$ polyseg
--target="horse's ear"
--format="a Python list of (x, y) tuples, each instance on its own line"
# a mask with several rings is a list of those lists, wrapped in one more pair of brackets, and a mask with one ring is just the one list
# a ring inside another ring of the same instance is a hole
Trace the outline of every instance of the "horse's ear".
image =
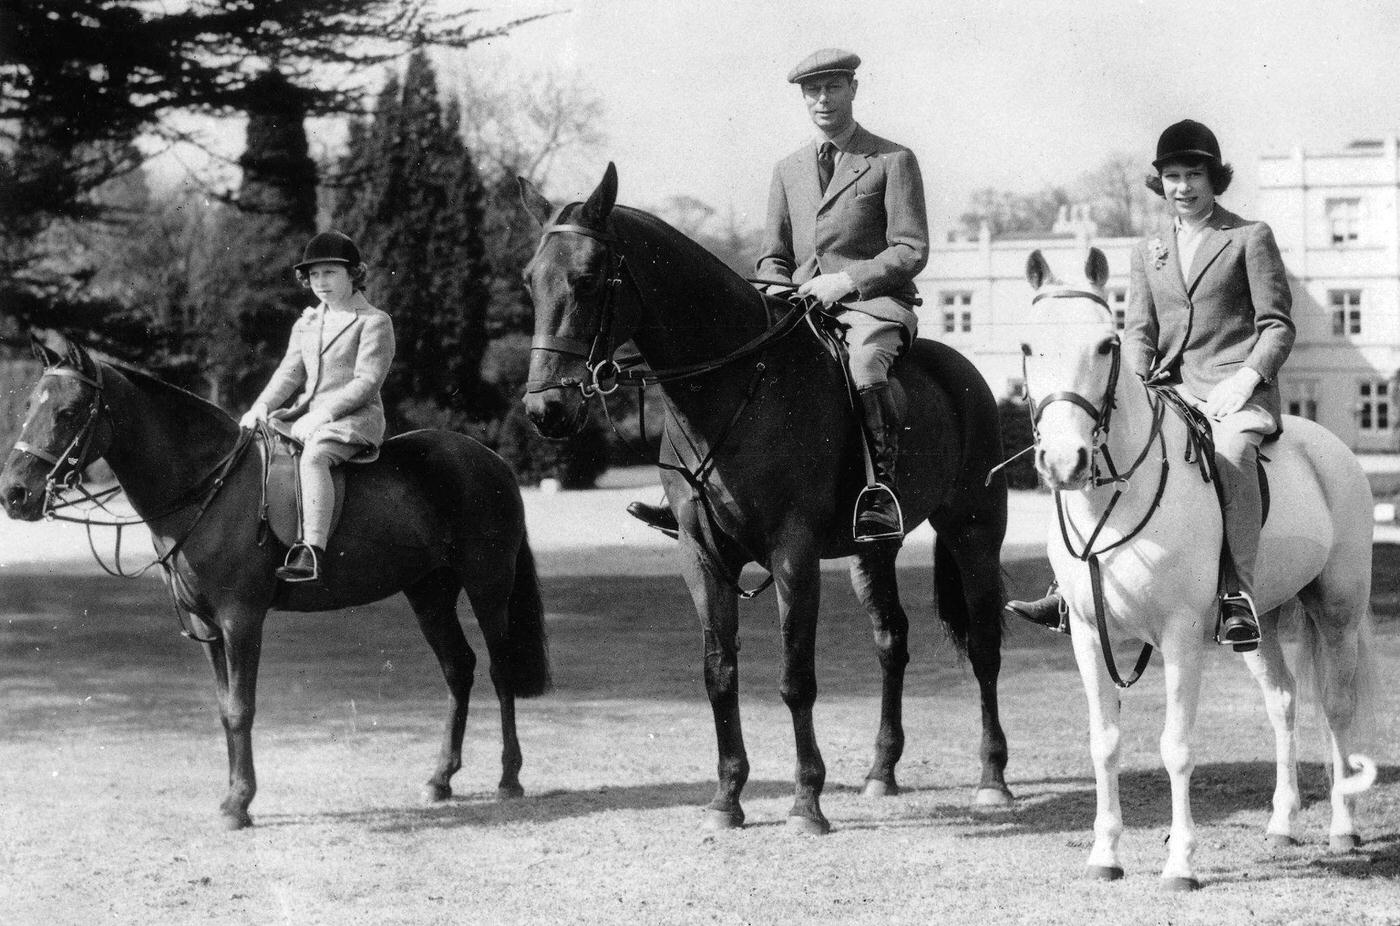
[(61, 356), (56, 352), (52, 350), (35, 334), (31, 332), (30, 336), (32, 353), (36, 360), (46, 368), (52, 367), (61, 362)]
[(1053, 277), (1049, 266), (1041, 251), (1037, 248), (1028, 257), (1026, 268), (1026, 277), (1034, 289), (1038, 289)]
[(549, 219), (553, 212), (553, 207), (538, 189), (525, 176), (517, 177), (517, 183), (522, 203), (526, 211), (542, 227)]
[(1109, 265), (1106, 257), (1100, 249), (1095, 247), (1090, 249), (1086, 258), (1085, 269), (1086, 278), (1096, 286), (1102, 287), (1107, 281), (1109, 277)]
[(617, 171), (613, 162), (609, 162), (602, 179), (584, 205), (581, 216), (583, 224), (593, 227), (602, 227), (615, 205), (618, 185)]
[(85, 375), (92, 376), (95, 372), (95, 364), (86, 350), (75, 341), (68, 339), (66, 349), (66, 359), (72, 368)]

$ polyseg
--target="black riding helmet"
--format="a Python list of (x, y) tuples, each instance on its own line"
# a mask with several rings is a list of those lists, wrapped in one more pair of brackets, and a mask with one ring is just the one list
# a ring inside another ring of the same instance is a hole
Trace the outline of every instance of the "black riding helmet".
[(316, 263), (333, 262), (346, 263), (350, 268), (358, 267), (362, 262), (360, 253), (354, 242), (345, 234), (335, 231), (326, 231), (316, 235), (310, 240), (305, 248), (302, 261), (293, 266), (294, 271), (300, 271)]

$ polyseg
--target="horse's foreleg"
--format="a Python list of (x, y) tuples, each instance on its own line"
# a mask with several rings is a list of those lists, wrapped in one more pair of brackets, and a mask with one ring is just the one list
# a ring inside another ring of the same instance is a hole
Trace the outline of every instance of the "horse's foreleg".
[[(225, 731), (229, 766), (228, 791), (220, 806), (225, 828), (240, 829), (253, 824), (248, 809), (256, 793), (256, 779), (253, 760), (252, 731), (256, 706), (256, 688), (259, 666), (264, 614), (247, 611), (232, 613), (226, 611), (215, 616), (222, 631), (223, 645), (212, 644), (209, 648), (219, 689), (221, 719)], [(215, 657), (222, 648), (222, 665)]]
[(1091, 759), (1094, 767), (1096, 794), (1095, 838), (1087, 864), (1089, 876), (1103, 880), (1115, 880), (1123, 877), (1124, 872), (1119, 855), (1119, 846), (1123, 825), (1119, 793), (1120, 733), (1120, 697), (1103, 664), (1093, 624), (1079, 619), (1071, 638), (1087, 699)]
[(728, 829), (742, 826), (745, 819), (739, 798), (750, 772), (740, 724), (738, 658), (738, 596), (716, 575), (706, 559), (683, 539), (682, 546), (682, 569), (702, 624), (704, 652), (704, 679), (714, 718), (718, 756), (718, 781), (714, 797), (707, 807), (702, 826), (707, 829)]
[(1200, 887), (1192, 865), (1196, 845), (1195, 826), (1191, 811), (1190, 784), (1194, 766), (1191, 737), (1196, 716), (1202, 672), (1203, 646), (1199, 636), (1193, 630), (1184, 642), (1167, 641), (1164, 645), (1165, 720), (1160, 740), (1161, 757), (1170, 779), (1172, 798), (1172, 818), (1167, 859), (1162, 872), (1163, 886), (1169, 890), (1193, 890)]
[(780, 548), (775, 558), (774, 571), (778, 595), (783, 654), (780, 694), (791, 713), (797, 754), (794, 802), (788, 817), (789, 827), (800, 832), (819, 835), (829, 832), (831, 826), (820, 810), (820, 798), (824, 785), (826, 770), (816, 739), (813, 721), (813, 709), (817, 692), (815, 666), (815, 637), (820, 598), (820, 579), (819, 556), (811, 543), (796, 543)]
[(1278, 634), (1279, 611), (1275, 609), (1261, 617), (1261, 641), (1257, 650), (1244, 655), (1244, 661), (1259, 685), (1263, 695), (1267, 714), (1275, 734), (1276, 782), (1272, 803), (1273, 811), (1266, 830), (1271, 843), (1279, 847), (1295, 845), (1297, 816), (1301, 808), (1297, 774), (1296, 705), (1296, 687), (1294, 678), (1286, 663)]
[[(413, 609), (421, 631), (436, 657), (449, 691), (447, 719), (435, 769), (421, 791), (423, 801), (434, 802), (445, 800), (452, 795), (451, 778), (460, 769), (463, 738), (476, 662), (476, 658), (463, 633), (456, 611), (456, 604), (461, 588), (456, 576), (445, 571), (432, 574), (404, 592)], [(483, 626), (503, 621), (503, 613), (490, 613), (490, 603), (484, 596), (480, 603), (473, 597), (473, 607)]]
[(905, 668), (908, 662), (908, 618), (899, 601), (895, 567), (896, 548), (886, 544), (876, 544), (876, 550), (859, 554), (851, 562), (850, 571), (852, 584), (872, 623), (874, 639), (882, 674), (881, 710), (872, 765), (866, 777), (865, 796), (888, 796), (899, 793), (894, 769), (902, 754), (905, 738), (902, 723), (902, 696)]

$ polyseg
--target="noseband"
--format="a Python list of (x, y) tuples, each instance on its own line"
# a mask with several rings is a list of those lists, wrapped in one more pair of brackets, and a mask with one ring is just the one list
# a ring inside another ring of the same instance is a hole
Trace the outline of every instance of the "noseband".
[(604, 279), (597, 328), (592, 341), (547, 334), (537, 334), (532, 341), (531, 351), (547, 351), (583, 360), (588, 373), (588, 379), (568, 378), (557, 380), (531, 380), (526, 383), (526, 393), (539, 393), (557, 389), (578, 388), (585, 399), (596, 393), (605, 397), (618, 389), (620, 369), (613, 357), (616, 346), (613, 339), (616, 296), (623, 279), (624, 259), (616, 248), (616, 238), (609, 233), (580, 225), (554, 222), (543, 229), (542, 238), (551, 234), (577, 234), (597, 240), (607, 248), (607, 273)]
[(98, 365), (95, 378), (68, 367), (52, 367), (44, 370), (40, 378), (63, 377), (75, 379), (92, 387), (93, 394), (84, 423), (62, 452), (55, 454), (22, 440), (16, 442), (12, 452), (33, 457), (51, 465), (45, 480), (44, 516), (51, 518), (56, 509), (63, 506), (60, 502), (61, 492), (82, 487), (82, 471), (90, 461), (89, 455), (104, 404), (102, 374)]

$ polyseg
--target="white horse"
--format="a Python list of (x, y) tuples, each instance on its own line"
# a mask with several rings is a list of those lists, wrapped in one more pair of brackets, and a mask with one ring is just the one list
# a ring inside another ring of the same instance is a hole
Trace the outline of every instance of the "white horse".
[[(1120, 371), (1120, 342), (1102, 289), (1109, 267), (1101, 251), (1090, 249), (1083, 280), (1065, 283), (1054, 276), (1039, 250), (1031, 254), (1026, 268), (1045, 332), (1022, 346), (1036, 429), (1035, 466), (1055, 495), (1058, 516), (1048, 528), (1048, 555), (1069, 610), (1075, 656), (1087, 695), (1097, 795), (1094, 843), (1088, 861), (1090, 875), (1112, 881), (1123, 876), (1118, 846), (1123, 824), (1119, 798), (1119, 691), (1137, 678), (1122, 679), (1114, 654), (1137, 660), (1136, 673), (1146, 666), (1150, 646), (1161, 650), (1167, 697), (1160, 752), (1171, 783), (1173, 813), (1162, 885), (1175, 891), (1199, 888), (1193, 857), (1197, 845), (1188, 789), (1195, 760), (1191, 744), (1205, 654), (1214, 636), (1222, 519), (1214, 485), (1205, 481), (1198, 461), (1187, 461), (1188, 431), (1184, 421), (1130, 371)], [(1353, 818), (1354, 796), (1375, 781), (1375, 763), (1354, 753), (1362, 718), (1370, 716), (1375, 674), (1369, 599), (1371, 583), (1372, 498), (1366, 477), (1350, 451), (1329, 431), (1308, 420), (1285, 415), (1283, 436), (1264, 446), (1273, 505), (1262, 534), (1255, 590), (1263, 637), (1258, 650), (1242, 657), (1262, 689), (1276, 741), (1277, 780), (1267, 832), (1274, 845), (1294, 844), (1300, 801), (1296, 773), (1295, 685), (1278, 638), (1280, 608), (1296, 600), (1304, 611), (1298, 669), (1312, 671), (1331, 740), (1331, 848), (1348, 851), (1360, 844)], [(1361, 772), (1348, 778), (1348, 761)]]

